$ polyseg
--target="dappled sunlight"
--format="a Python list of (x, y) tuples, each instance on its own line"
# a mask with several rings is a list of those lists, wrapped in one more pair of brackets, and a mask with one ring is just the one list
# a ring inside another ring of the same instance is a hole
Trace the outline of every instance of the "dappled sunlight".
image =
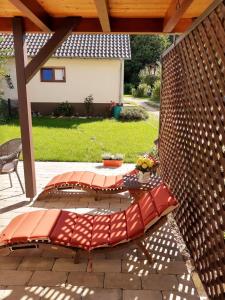
[[(138, 234), (139, 230), (140, 220), (136, 204), (131, 205), (131, 200), (128, 193), (104, 196), (97, 202), (93, 196), (79, 191), (72, 193), (69, 189), (67, 194), (50, 195), (45, 200), (29, 202), (23, 207), (12, 206), (12, 210), (2, 214), (7, 222), (13, 217), (20, 213), (41, 209), (54, 208), (59, 208), (63, 209), (61, 218), (56, 225), (55, 230), (51, 232), (51, 238), (56, 245), (41, 244), (37, 249), (20, 249), (10, 253), (0, 253), (0, 258), (6, 255), (7, 259), (14, 259), (10, 261), (2, 262), (7, 270), (4, 281), (0, 278), (0, 285), (5, 286), (0, 293), (3, 300), (17, 295), (21, 295), (20, 299), (28, 300), (37, 297), (43, 299), (56, 300), (61, 299), (66, 300), (71, 298), (90, 297), (97, 299), (104, 291), (108, 294), (122, 289), (131, 291), (134, 287), (139, 291), (144, 291), (152, 288), (153, 282), (155, 290), (163, 290), (163, 286), (157, 286), (157, 276), (175, 276), (177, 283), (173, 280), (166, 285), (166, 290), (172, 289), (171, 296), (183, 295), (187, 296), (196, 295), (196, 290), (188, 273), (176, 243), (170, 224), (166, 224), (152, 234), (145, 237), (145, 244), (148, 251), (152, 253), (153, 263), (149, 264), (145, 256), (135, 243), (124, 243), (114, 246), (118, 241), (127, 241), (125, 214), (120, 213), (130, 205), (128, 220), (131, 224), (130, 231), (131, 236)], [(90, 252), (79, 249), (79, 252), (63, 247), (73, 242), (76, 247), (87, 247), (107, 244), (110, 238), (114, 247), (96, 248)], [(152, 206), (146, 196), (143, 200), (142, 206), (144, 219), (145, 213), (150, 214)], [(28, 276), (24, 285), (12, 286), (12, 276), (17, 276), (13, 283), (21, 277)], [(38, 270), (44, 270), (44, 260), (51, 261), (52, 268), (42, 272), (47, 272), (45, 276)], [(50, 179), (42, 171), (45, 184)], [(74, 264), (74, 258), (78, 254), (79, 264)], [(112, 214), (110, 226), (110, 237), (109, 235), (109, 214)], [(10, 198), (11, 205), (16, 204), (16, 199)], [(114, 295), (114, 299), (121, 298), (123, 294)], [(51, 171), (49, 177), (56, 173), (57, 169)], [(30, 265), (28, 269), (24, 269), (25, 262)], [(11, 270), (13, 262), (16, 270)], [(82, 217), (85, 213), (88, 217)], [(93, 235), (90, 241), (89, 235)], [(163, 277), (162, 282), (166, 282)]]
[(5, 288), (4, 287), (4, 292), (1, 296), (1, 300), (5, 300), (13, 298), (16, 299), (25, 300), (32, 299), (40, 297), (41, 299), (52, 300), (64, 300), (71, 299), (75, 296), (85, 297), (89, 295), (94, 295), (95, 293), (94, 289), (82, 286), (79, 286), (67, 285), (63, 287), (39, 287), (35, 286), (31, 287), (20, 287), (12, 286)]

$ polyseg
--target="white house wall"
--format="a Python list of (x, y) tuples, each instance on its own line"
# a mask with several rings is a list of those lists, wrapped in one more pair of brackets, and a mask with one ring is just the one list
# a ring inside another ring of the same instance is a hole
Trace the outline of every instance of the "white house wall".
[[(111, 101), (118, 101), (121, 96), (121, 72), (121, 60), (99, 59), (88, 59), (52, 58), (44, 65), (51, 67), (65, 67), (66, 71), (66, 82), (40, 82), (40, 72), (37, 73), (27, 86), (28, 99), (33, 103), (35, 102), (56, 103), (67, 101), (73, 103), (83, 103), (85, 97), (92, 93), (95, 103), (108, 103)], [(3, 80), (2, 86), (5, 98), (17, 99), (17, 97), (15, 63), (13, 58), (8, 60), (7, 69), (12, 79), (14, 87), (11, 91)]]

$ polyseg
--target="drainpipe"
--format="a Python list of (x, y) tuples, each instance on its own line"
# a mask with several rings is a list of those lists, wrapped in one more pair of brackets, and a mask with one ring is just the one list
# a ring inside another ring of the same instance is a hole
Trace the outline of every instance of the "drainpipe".
[(119, 73), (120, 71), (119, 82), (119, 102), (121, 105), (122, 101), (123, 95), (124, 77), (124, 60), (121, 59), (120, 62), (120, 69)]

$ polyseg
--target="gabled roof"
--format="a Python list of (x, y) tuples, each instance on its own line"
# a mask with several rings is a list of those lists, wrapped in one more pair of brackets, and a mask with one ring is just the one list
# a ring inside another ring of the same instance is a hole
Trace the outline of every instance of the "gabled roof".
[[(109, 58), (111, 59), (116, 58), (127, 59), (131, 59), (130, 40), (129, 35), (119, 34), (93, 34), (79, 34), (81, 35), (71, 34), (67, 39), (57, 50), (52, 57), (87, 58)], [(51, 36), (51, 34), (26, 34), (27, 52), (28, 56), (35, 56), (40, 49), (47, 41)], [(14, 56), (14, 51), (13, 34), (0, 34), (0, 49), (4, 51), (8, 57)]]

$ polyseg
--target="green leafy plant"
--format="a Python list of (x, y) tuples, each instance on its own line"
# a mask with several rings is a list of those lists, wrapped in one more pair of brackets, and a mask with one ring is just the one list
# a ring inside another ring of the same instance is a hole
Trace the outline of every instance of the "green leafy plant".
[(151, 147), (149, 151), (149, 155), (154, 156), (152, 157), (157, 157), (158, 155), (158, 151), (156, 146), (155, 145)]
[[(9, 117), (8, 106), (7, 101), (1, 98), (0, 97), (0, 123), (4, 123), (8, 121)], [(1, 94), (0, 96), (1, 97)]]
[(89, 115), (91, 111), (91, 107), (92, 109), (94, 99), (92, 95), (87, 96), (84, 100), (84, 103), (87, 115), (89, 116)]
[(124, 86), (124, 94), (128, 94), (128, 95), (132, 94), (132, 88), (134, 88), (134, 85), (130, 83), (125, 83)]
[(145, 120), (149, 118), (149, 116), (146, 110), (141, 107), (124, 107), (120, 114), (120, 120), (127, 121), (141, 120)]
[(105, 160), (122, 160), (124, 159), (124, 155), (120, 153), (113, 154), (109, 153), (106, 153), (102, 154), (102, 159)]
[(136, 89), (134, 88), (132, 89), (132, 93), (133, 97), (144, 97), (148, 96), (148, 94), (150, 90), (150, 86), (145, 83), (140, 83)]
[(55, 108), (54, 115), (57, 116), (71, 116), (73, 113), (73, 108), (71, 104), (67, 101), (65, 102), (60, 103), (56, 109)]
[(160, 80), (157, 80), (154, 84), (152, 91), (152, 96), (151, 94), (150, 100), (156, 102), (160, 102), (160, 90), (161, 84)]
[(149, 69), (147, 65), (146, 67), (141, 70), (140, 71), (138, 76), (140, 80), (140, 83), (144, 83), (151, 87), (152, 88), (156, 80), (159, 79), (159, 75), (157, 71), (156, 74), (151, 74), (150, 70)]

